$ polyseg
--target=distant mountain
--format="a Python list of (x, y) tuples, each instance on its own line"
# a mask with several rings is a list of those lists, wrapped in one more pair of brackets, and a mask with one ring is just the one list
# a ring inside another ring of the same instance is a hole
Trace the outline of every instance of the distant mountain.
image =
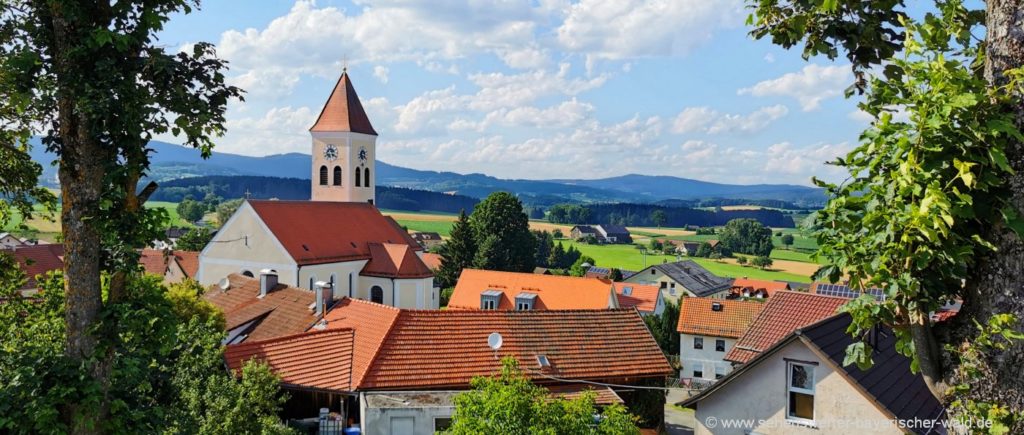
[[(669, 200), (696, 200), (719, 199), (778, 200), (804, 207), (816, 207), (824, 203), (825, 195), (821, 189), (803, 186), (779, 184), (737, 185), (714, 183), (669, 176), (628, 175), (592, 180), (573, 179), (547, 180), (502, 179), (478, 173), (466, 174), (412, 169), (391, 165), (378, 160), (376, 177), (378, 184), (439, 192), (451, 192), (472, 197), (481, 198), (495, 191), (509, 191), (517, 194), (527, 203), (538, 205), (549, 205), (562, 202), (607, 202), (650, 203)], [(189, 177), (245, 175), (308, 179), (310, 175), (310, 155), (300, 153), (279, 154), (257, 157), (215, 152), (210, 159), (203, 160), (197, 150), (177, 145), (155, 141), (149, 145), (155, 152), (152, 158), (150, 177), (158, 182)], [(55, 156), (44, 151), (37, 140), (32, 152), (34, 159), (44, 165), (43, 181), (47, 185), (57, 185), (56, 167), (49, 164)]]

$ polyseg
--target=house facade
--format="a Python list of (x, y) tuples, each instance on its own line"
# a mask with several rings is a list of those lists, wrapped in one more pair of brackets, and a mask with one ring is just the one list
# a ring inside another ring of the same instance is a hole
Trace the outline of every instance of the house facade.
[(6, 249), (26, 245), (21, 239), (10, 233), (4, 232), (0, 232), (0, 249)]
[(694, 384), (704, 385), (722, 378), (732, 371), (732, 364), (725, 360), (725, 356), (735, 346), (738, 339), (745, 333), (763, 308), (764, 304), (754, 301), (744, 301), (689, 297), (683, 297), (680, 302), (680, 314), (676, 329), (680, 334), (680, 361), (682, 366), (679, 377)]
[(464, 269), (461, 274), (448, 303), (448, 309), (519, 310), (615, 309), (620, 307), (619, 298), (611, 281), (593, 278), (469, 269)]
[(645, 316), (654, 315), (661, 316), (665, 309), (665, 300), (658, 286), (618, 282), (613, 284), (617, 296), (619, 308), (635, 308), (640, 314)]
[(625, 282), (656, 285), (661, 289), (666, 300), (676, 303), (680, 297), (685, 296), (724, 298), (728, 295), (732, 280), (716, 276), (692, 260), (685, 260), (677, 262), (660, 264), (648, 267), (624, 279)]

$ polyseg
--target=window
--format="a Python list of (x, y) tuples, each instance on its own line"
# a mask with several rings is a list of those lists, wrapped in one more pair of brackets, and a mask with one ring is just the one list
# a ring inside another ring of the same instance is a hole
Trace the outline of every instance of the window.
[(355, 173), (355, 185), (356, 187), (360, 187), (361, 185), (360, 181), (361, 177), (361, 168), (357, 167)]
[(384, 300), (383, 293), (383, 289), (379, 286), (374, 285), (371, 289), (370, 294), (371, 292), (371, 302), (379, 303), (383, 304)]
[(327, 166), (323, 165), (325, 166), (321, 166), (319, 173), (319, 184), (322, 185), (327, 185), (328, 183), (328, 170)]
[(674, 289), (676, 285), (677, 284), (673, 282), (671, 283), (670, 284), (670, 288)]
[(371, 169), (367, 168), (364, 171), (364, 187), (370, 187), (370, 170)]
[(703, 338), (701, 337), (694, 337), (693, 340), (693, 348), (698, 350), (703, 349)]
[(695, 378), (703, 378), (703, 366), (698, 367), (700, 368), (694, 368), (692, 377)]
[(485, 310), (492, 310), (496, 309), (496, 301), (492, 299), (483, 299), (482, 302), (481, 308)]
[(651, 275), (655, 275), (656, 273), (656, 272), (653, 268), (651, 271)]
[(333, 172), (333, 185), (336, 186), (341, 186), (342, 184), (342, 170), (340, 166), (335, 166)]
[(724, 377), (726, 373), (726, 367), (722, 366), (716, 366), (715, 369), (715, 379), (720, 379)]
[(517, 304), (517, 310), (523, 310), (521, 311), (530, 310), (532, 305), (528, 302), (522, 301), (518, 301)]
[(787, 390), (788, 396), (787, 419), (808, 422), (813, 422), (814, 418), (814, 367), (813, 365), (790, 362), (787, 365)]
[(716, 339), (715, 346), (715, 350), (719, 352), (725, 352), (725, 346), (726, 348), (725, 340), (721, 339)]
[(660, 282), (660, 288), (663, 289), (667, 288), (667, 282)]
[(452, 422), (452, 418), (449, 417), (445, 418), (434, 418), (434, 432), (442, 432), (448, 430), (451, 426)]

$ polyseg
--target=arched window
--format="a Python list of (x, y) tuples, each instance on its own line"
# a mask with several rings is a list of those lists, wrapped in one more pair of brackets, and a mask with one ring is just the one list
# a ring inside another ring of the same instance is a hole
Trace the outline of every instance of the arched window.
[(367, 168), (364, 171), (364, 187), (370, 187), (370, 170), (371, 169)]
[(355, 186), (360, 188), (361, 184), (361, 168), (357, 167), (356, 169), (355, 176)]
[(340, 166), (335, 166), (333, 170), (333, 185), (336, 186), (341, 186), (342, 184), (342, 170)]
[(328, 185), (328, 169), (325, 165), (320, 167), (320, 173), (319, 184), (322, 185)]
[(374, 285), (371, 289), (371, 302), (379, 303), (383, 304), (384, 299), (383, 296), (383, 289), (379, 286)]
[(254, 278), (254, 273), (249, 270), (243, 270), (241, 274), (244, 276), (251, 278)]

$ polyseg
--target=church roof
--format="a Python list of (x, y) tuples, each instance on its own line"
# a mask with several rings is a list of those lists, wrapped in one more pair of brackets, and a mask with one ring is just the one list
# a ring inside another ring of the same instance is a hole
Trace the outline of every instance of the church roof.
[[(407, 245), (409, 249), (417, 251), (423, 249), (397, 223), (381, 214), (377, 208), (367, 203), (339, 202), (262, 200), (249, 200), (248, 203), (297, 264), (304, 265), (340, 262), (371, 258), (374, 254), (369, 245), (386, 243)], [(422, 263), (418, 258), (405, 261)]]
[(371, 260), (364, 267), (360, 275), (405, 278), (424, 278), (433, 276), (433, 273), (417, 255), (410, 245), (405, 244), (383, 243), (370, 243)]
[(310, 132), (350, 132), (367, 134), (376, 136), (377, 132), (373, 128), (352, 85), (347, 72), (343, 72), (329, 98), (323, 108), (315, 124), (310, 128)]

